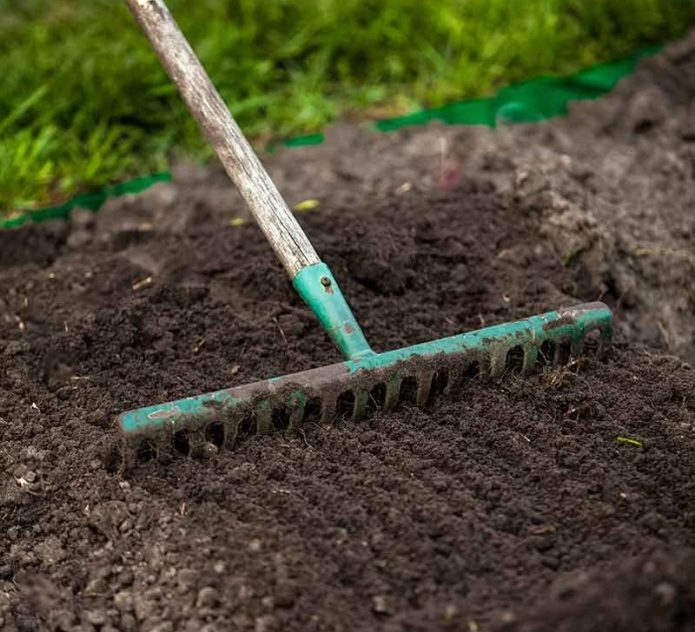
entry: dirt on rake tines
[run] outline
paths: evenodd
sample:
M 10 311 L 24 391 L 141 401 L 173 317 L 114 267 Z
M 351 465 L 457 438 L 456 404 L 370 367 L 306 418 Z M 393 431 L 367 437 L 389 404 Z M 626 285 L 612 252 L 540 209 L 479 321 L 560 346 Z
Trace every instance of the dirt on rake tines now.
M 124 409 L 333 362 L 339 358 L 297 298 L 255 226 L 229 222 L 245 213 L 215 169 L 178 169 L 176 181 L 137 198 L 115 201 L 98 216 L 77 212 L 69 224 L 42 225 L 0 235 L 0 629 L 89 631 L 272 630 L 695 631 L 695 370 L 681 358 L 690 358 L 688 309 L 692 295 L 694 168 L 691 141 L 693 39 L 649 61 L 609 99 L 579 106 L 568 119 L 533 127 L 486 131 L 434 127 L 381 137 L 343 128 L 319 148 L 278 153 L 269 166 L 291 203 L 316 198 L 320 206 L 298 216 L 339 279 L 373 345 L 381 351 L 600 297 L 615 306 L 620 324 L 612 358 L 583 360 L 530 378 L 467 385 L 456 397 L 424 411 L 408 408 L 364 422 L 251 439 L 206 460 L 178 457 L 166 467 L 154 461 L 120 472 L 107 457 L 114 442 L 113 415 Z

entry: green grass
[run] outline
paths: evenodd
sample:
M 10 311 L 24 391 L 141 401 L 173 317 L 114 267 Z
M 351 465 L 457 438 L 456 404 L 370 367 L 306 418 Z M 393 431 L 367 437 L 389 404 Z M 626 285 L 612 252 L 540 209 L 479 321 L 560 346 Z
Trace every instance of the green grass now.
M 367 117 L 398 114 L 412 109 L 490 93 L 494 88 L 542 73 L 565 73 L 586 65 L 621 56 L 639 46 L 680 36 L 695 19 L 695 3 L 682 0 L 233 0 L 170 0 L 170 5 L 242 127 L 252 137 L 263 139 L 312 132 L 340 116 Z M 123 3 L 116 0 L 0 0 L 0 210 L 34 207 L 63 200 L 74 193 L 130 176 L 166 168 L 174 153 L 207 156 L 200 137 Z

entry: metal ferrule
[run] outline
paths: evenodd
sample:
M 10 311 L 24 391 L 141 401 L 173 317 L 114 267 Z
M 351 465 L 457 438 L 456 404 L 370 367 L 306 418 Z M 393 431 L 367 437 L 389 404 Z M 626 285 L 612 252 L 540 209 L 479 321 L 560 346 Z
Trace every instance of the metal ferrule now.
M 317 318 L 333 342 L 340 350 L 346 359 L 353 360 L 373 353 L 338 284 L 328 266 L 321 262 L 302 269 L 294 278 L 292 282 L 295 289 Z

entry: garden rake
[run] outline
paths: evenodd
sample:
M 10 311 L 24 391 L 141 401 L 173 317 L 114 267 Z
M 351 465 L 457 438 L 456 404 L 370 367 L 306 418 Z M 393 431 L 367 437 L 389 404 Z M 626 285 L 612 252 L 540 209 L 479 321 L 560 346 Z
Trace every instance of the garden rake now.
M 162 0 L 126 0 L 176 86 L 287 272 L 296 291 L 307 304 L 345 358 L 344 362 L 121 413 L 116 422 L 125 436 L 137 438 L 140 446 L 157 444 L 162 437 L 189 454 L 198 446 L 217 447 L 232 444 L 242 435 L 293 430 L 310 421 L 325 423 L 338 418 L 360 419 L 374 410 L 391 410 L 402 400 L 423 407 L 439 395 L 457 389 L 463 381 L 478 376 L 497 377 L 512 369 L 524 375 L 542 364 L 564 363 L 591 345 L 600 350 L 611 341 L 612 313 L 603 303 L 590 303 L 387 352 L 373 352 L 328 266 L 322 262 L 239 128 Z

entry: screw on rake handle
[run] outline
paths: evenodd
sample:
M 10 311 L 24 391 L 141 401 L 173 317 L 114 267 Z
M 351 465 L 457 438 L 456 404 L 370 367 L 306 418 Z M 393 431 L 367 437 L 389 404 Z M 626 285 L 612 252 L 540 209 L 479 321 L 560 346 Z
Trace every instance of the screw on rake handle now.
M 247 204 L 256 220 L 292 280 L 305 267 L 319 263 L 320 259 L 229 111 L 188 42 L 185 38 L 163 0 L 125 0 L 159 57 L 168 74 L 176 85 L 189 109 Z

